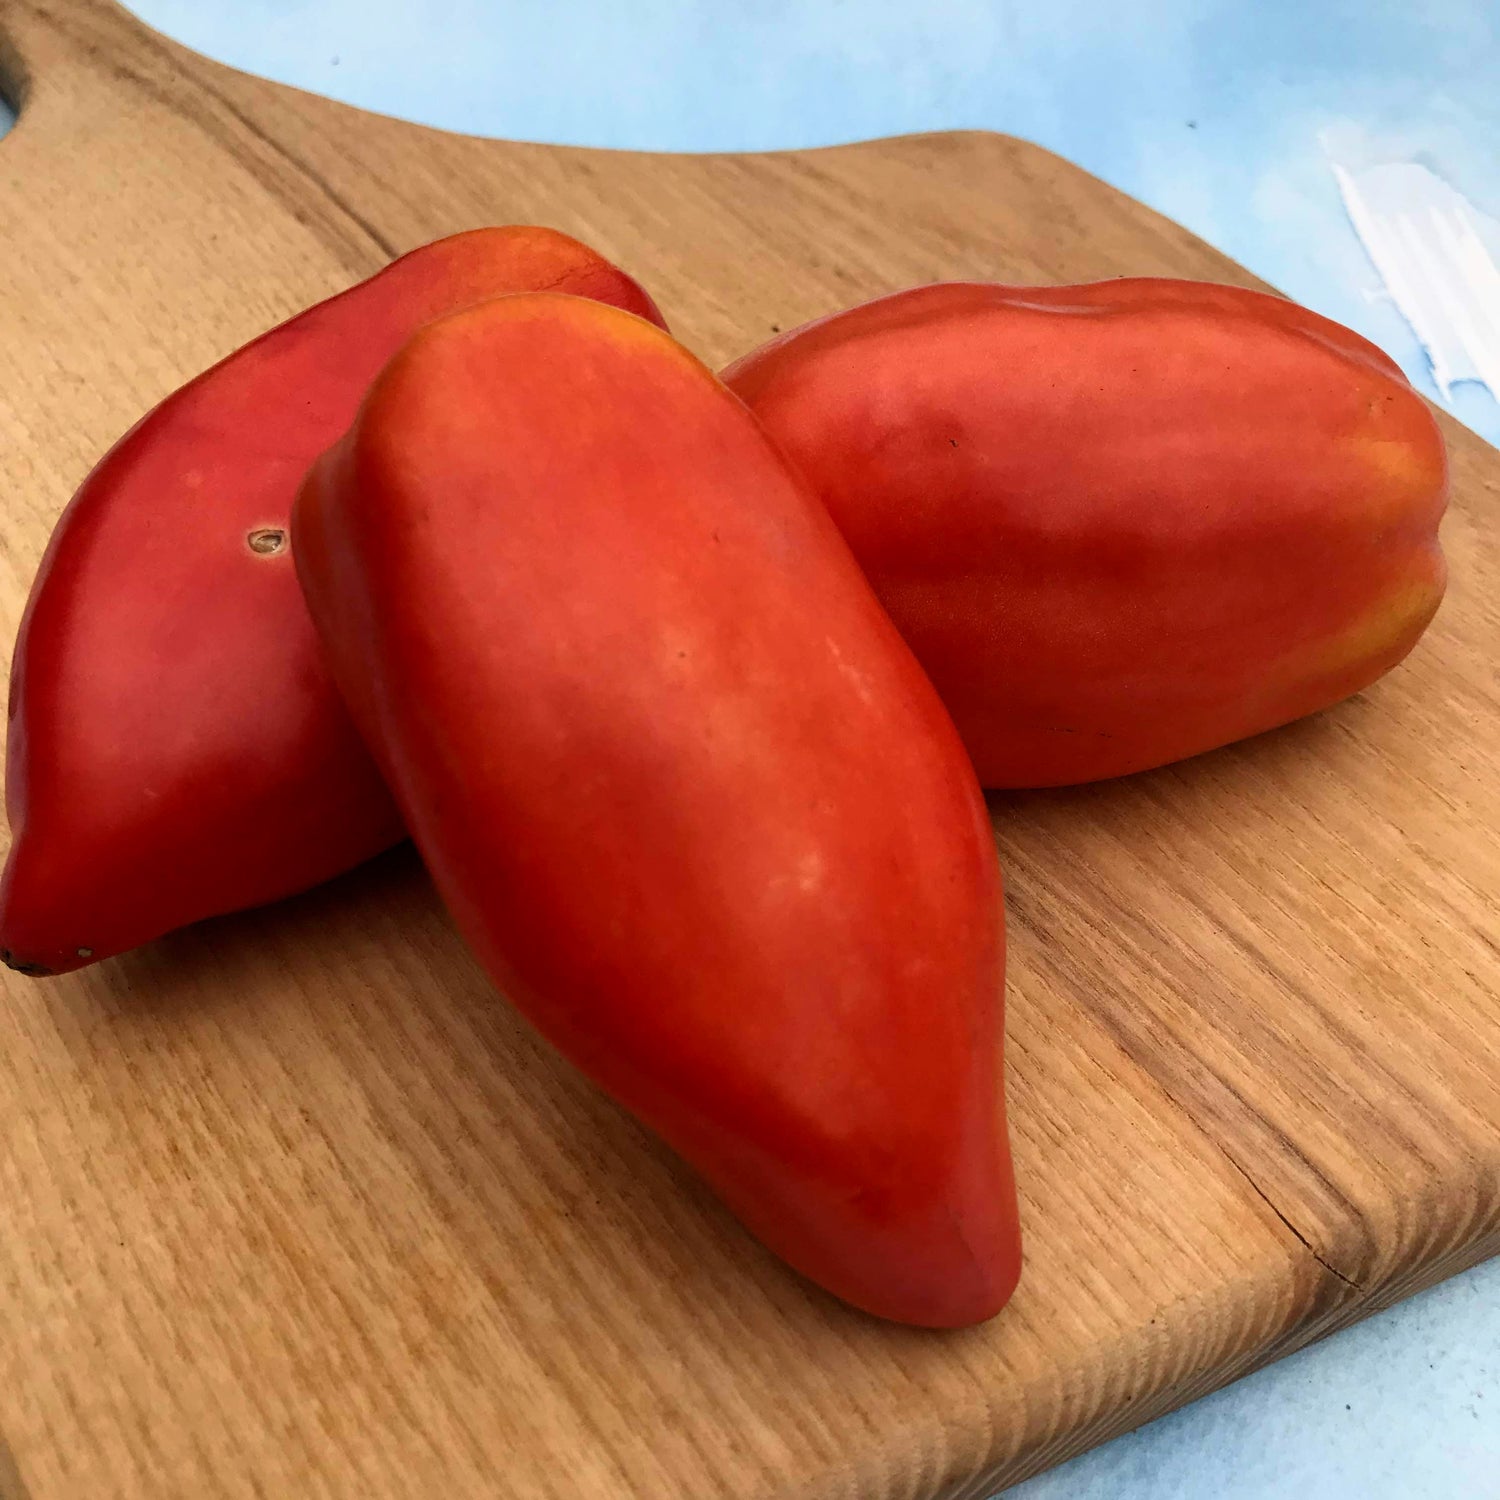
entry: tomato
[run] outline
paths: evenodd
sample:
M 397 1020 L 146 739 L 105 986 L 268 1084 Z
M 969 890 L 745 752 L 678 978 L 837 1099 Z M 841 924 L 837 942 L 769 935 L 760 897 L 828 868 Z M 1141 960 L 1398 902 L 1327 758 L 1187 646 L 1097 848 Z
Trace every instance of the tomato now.
M 295 580 L 287 533 L 292 500 L 309 463 L 347 427 L 370 380 L 413 330 L 432 318 L 502 292 L 553 286 L 660 318 L 650 299 L 630 278 L 574 239 L 547 229 L 514 227 L 475 230 L 433 243 L 261 337 L 166 399 L 127 433 L 90 474 L 56 528 L 28 603 L 12 666 L 6 798 L 14 841 L 0 890 L 0 945 L 9 964 L 32 974 L 59 973 L 138 945 L 186 923 L 296 893 L 354 865 L 404 836 L 397 814 L 330 681 Z
M 1045 786 L 1100 779 L 1161 765 L 1291 721 L 1362 690 L 1409 653 L 1439 605 L 1446 575 L 1437 535 L 1448 487 L 1443 442 L 1431 412 L 1388 357 L 1347 329 L 1276 297 L 1232 287 L 1156 279 L 1125 279 L 1080 286 L 932 285 L 893 295 L 792 331 L 732 365 L 724 374 L 826 506 L 952 713 L 987 787 Z
M 644 320 L 573 297 L 519 294 L 438 321 L 416 335 L 378 378 L 348 435 L 314 467 L 295 509 L 296 565 L 331 665 L 457 925 L 502 990 L 562 1052 L 691 1162 L 762 1241 L 824 1287 L 873 1313 L 924 1325 L 967 1325 L 999 1310 L 1019 1276 L 1019 1239 L 1000 1088 L 1003 943 L 1000 877 L 987 809 L 952 723 L 823 510 L 795 479 L 745 410 L 693 357 Z

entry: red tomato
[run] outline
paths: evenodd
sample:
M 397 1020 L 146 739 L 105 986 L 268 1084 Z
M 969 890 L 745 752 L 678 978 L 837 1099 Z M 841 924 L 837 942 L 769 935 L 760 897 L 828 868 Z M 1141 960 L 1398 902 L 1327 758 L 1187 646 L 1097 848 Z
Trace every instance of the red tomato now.
M 696 1166 L 754 1232 L 802 1272 L 866 1310 L 919 1324 L 961 1325 L 991 1316 L 1008 1299 L 1019 1273 L 1019 1240 L 1000 1089 L 1003 940 L 999 871 L 986 808 L 953 726 L 822 509 L 795 480 L 741 405 L 687 352 L 643 320 L 576 298 L 508 296 L 429 326 L 380 375 L 348 436 L 314 467 L 294 514 L 297 567 L 332 666 L 457 924 L 495 980 L 547 1038 Z
M 349 868 L 402 837 L 400 821 L 326 674 L 285 542 L 292 499 L 309 463 L 347 427 L 370 380 L 410 333 L 430 319 L 499 293 L 547 286 L 604 300 L 659 320 L 652 301 L 630 278 L 580 243 L 552 230 L 511 226 L 461 233 L 410 253 L 371 279 L 264 335 L 168 398 L 128 432 L 91 473 L 57 526 L 29 600 L 13 660 L 6 793 L 13 843 L 0 892 L 0 948 L 7 963 L 33 975 L 65 971 L 136 946 L 190 921 L 290 895 Z
M 1273 727 L 1332 704 L 1365 687 L 1406 656 L 1437 609 L 1446 575 L 1436 533 L 1448 490 L 1443 443 L 1432 414 L 1387 356 L 1347 329 L 1276 297 L 1232 287 L 1180 281 L 1123 279 L 1080 286 L 935 285 L 899 293 L 795 330 L 737 362 L 723 374 L 827 506 L 886 607 L 943 696 L 987 787 L 1036 786 L 1086 781 L 1154 767 Z

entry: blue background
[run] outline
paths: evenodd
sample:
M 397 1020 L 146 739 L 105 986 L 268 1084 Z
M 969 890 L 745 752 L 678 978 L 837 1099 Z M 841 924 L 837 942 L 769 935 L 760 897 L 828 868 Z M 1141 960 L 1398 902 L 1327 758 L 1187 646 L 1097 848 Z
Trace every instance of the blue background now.
M 748 149 L 819 145 L 916 130 L 988 126 L 1038 141 L 1179 220 L 1291 295 L 1375 338 L 1436 396 L 1418 340 L 1391 303 L 1343 212 L 1328 158 L 1423 162 L 1484 211 L 1500 217 L 1500 5 L 1480 0 L 1163 0 L 1132 7 L 1099 0 L 764 0 L 733 6 L 708 0 L 508 0 L 136 0 L 142 19 L 214 57 L 275 79 L 433 125 L 512 138 L 643 149 Z M 1016 1500 L 1279 1500 L 1299 1494 L 1367 1500 L 1500 1500 L 1500 1261 L 1492 1262 L 1010 1492 Z M 1500 442 L 1500 407 L 1480 385 L 1458 385 L 1448 404 L 1477 430 Z
M 508 138 L 641 149 L 740 150 L 819 145 L 916 130 L 987 126 L 1040 142 L 1183 223 L 1298 300 L 1363 332 L 1389 350 L 1428 393 L 1436 396 L 1418 340 L 1392 305 L 1342 210 L 1327 157 L 1424 162 L 1491 215 L 1500 218 L 1500 2 L 1490 0 L 994 0 L 479 0 L 135 0 L 140 15 L 182 41 L 253 72 L 425 123 Z M 1482 386 L 1456 387 L 1449 405 L 1470 425 L 1500 444 L 1500 404 Z

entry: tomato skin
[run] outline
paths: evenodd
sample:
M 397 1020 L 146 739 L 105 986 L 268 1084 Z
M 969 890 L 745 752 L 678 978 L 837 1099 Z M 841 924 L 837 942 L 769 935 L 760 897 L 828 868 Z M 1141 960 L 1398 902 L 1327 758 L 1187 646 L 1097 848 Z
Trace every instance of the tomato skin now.
M 975 1323 L 1002 1307 L 1019 1276 L 1019 1238 L 1000 1087 L 1003 963 L 1000 875 L 986 807 L 951 722 L 828 520 L 737 402 L 693 357 L 643 320 L 577 299 L 542 294 L 507 297 L 430 325 L 380 375 L 348 436 L 313 468 L 294 512 L 297 566 L 330 662 L 460 930 L 498 984 L 546 1038 L 691 1162 L 764 1243 L 827 1289 L 886 1318 L 939 1326 Z
M 1068 785 L 1155 767 L 1271 728 L 1333 704 L 1367 686 L 1407 655 L 1438 608 L 1447 575 L 1436 532 L 1447 498 L 1446 453 L 1433 415 L 1389 358 L 1351 331 L 1282 299 L 1244 289 L 1181 281 L 1129 278 L 1080 286 L 1024 287 L 959 283 L 916 287 L 791 331 L 733 364 L 723 374 L 819 495 L 953 715 L 986 787 Z
M 413 330 L 430 319 L 499 293 L 553 285 L 661 319 L 651 300 L 630 278 L 568 235 L 517 225 L 464 232 L 411 252 L 365 282 L 269 331 L 169 397 L 132 428 L 92 471 L 58 523 L 34 585 L 17 641 L 12 674 L 5 800 L 14 839 L 0 892 L 0 945 L 6 961 L 28 973 L 60 973 L 136 946 L 194 920 L 292 895 L 349 868 L 404 837 L 396 812 L 327 675 L 284 539 L 296 490 L 310 462 L 347 427 L 370 380 Z

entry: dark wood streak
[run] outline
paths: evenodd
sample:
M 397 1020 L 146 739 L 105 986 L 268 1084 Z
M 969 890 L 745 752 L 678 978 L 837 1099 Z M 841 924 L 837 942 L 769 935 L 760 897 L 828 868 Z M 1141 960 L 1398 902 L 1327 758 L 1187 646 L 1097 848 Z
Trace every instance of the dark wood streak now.
M 1366 1291 L 1359 1281 L 1333 1264 L 1294 1221 L 1233 1150 L 1216 1107 L 1205 1103 L 1205 1089 L 1170 1064 L 1176 1057 L 1189 1064 L 1200 1075 L 1207 1074 L 1222 1095 L 1234 1101 L 1275 1142 L 1284 1160 L 1310 1176 L 1356 1222 L 1358 1208 L 1318 1167 L 1219 1070 L 1209 1067 L 1203 1060 L 1180 1049 L 1169 1049 L 1132 1019 L 1132 1008 L 1116 1004 L 1099 1004 L 1091 1010 L 1096 1021 L 1130 1059 L 1148 1073 L 1170 1106 L 1207 1133 L 1220 1153 L 1320 1269 L 1358 1295 Z M 1040 945 L 1059 939 L 1032 914 L 1032 907 L 1018 901 L 1013 879 L 1008 900 L 1013 931 L 1019 917 Z M 1346 1300 L 1336 1284 L 1328 1285 L 1327 1306 Z M 1153 935 L 1161 942 L 1167 935 L 1158 931 Z M 1051 900 L 1067 898 L 1054 891 Z
M 364 216 L 303 158 L 234 104 L 224 92 L 213 87 L 201 77 L 198 81 L 203 92 L 216 101 L 240 123 L 244 129 L 290 166 L 302 180 L 312 185 L 321 197 L 336 207 L 342 215 L 356 225 L 379 249 L 387 260 L 394 259 L 400 252 L 397 246 Z M 360 275 L 371 274 L 376 266 L 365 264 L 350 269 Z M 295 194 L 287 197 L 289 206 L 295 202 Z
M 0 1436 L 0 1500 L 30 1500 L 29 1492 L 22 1478 L 12 1452 L 2 1436 Z
M 212 84 L 202 59 L 137 25 L 126 28 L 104 24 L 96 37 L 35 0 L 9 0 L 12 4 L 29 12 L 77 50 L 90 66 L 129 85 L 217 143 L 298 221 L 317 234 L 347 268 L 352 279 L 368 276 L 399 253 L 395 245 L 305 161 Z M 311 213 L 305 188 L 312 187 L 314 201 L 323 201 L 335 211 L 331 216 Z M 122 59 L 129 49 L 144 55 L 147 67 L 132 67 Z M 209 107 L 193 107 L 195 100 L 180 87 L 185 80 Z M 244 150 L 246 136 L 264 148 L 264 153 Z M 352 224 L 369 244 L 350 237 L 343 226 Z M 368 253 L 371 244 L 380 252 L 378 257 Z

